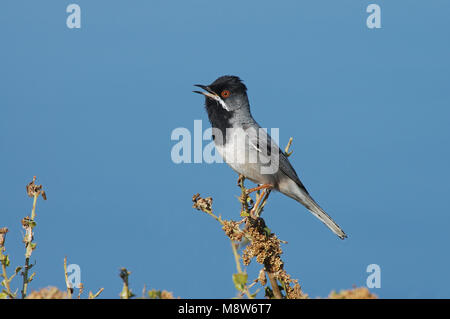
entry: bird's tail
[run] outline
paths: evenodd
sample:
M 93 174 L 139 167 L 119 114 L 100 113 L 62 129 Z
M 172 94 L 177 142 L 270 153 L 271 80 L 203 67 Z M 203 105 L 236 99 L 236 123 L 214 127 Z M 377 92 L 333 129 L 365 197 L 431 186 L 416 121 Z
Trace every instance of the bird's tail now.
M 338 236 L 342 239 L 348 238 L 345 233 L 323 209 L 319 206 L 309 194 L 302 194 L 301 198 L 295 198 L 300 202 L 314 215 L 319 219 L 331 230 Z

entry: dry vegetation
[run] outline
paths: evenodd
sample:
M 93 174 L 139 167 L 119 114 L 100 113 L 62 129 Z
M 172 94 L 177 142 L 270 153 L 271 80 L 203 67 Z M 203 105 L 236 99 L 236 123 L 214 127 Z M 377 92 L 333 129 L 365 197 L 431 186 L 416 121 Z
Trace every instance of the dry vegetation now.
M 244 186 L 245 178 L 241 175 L 238 180 L 238 186 L 241 192 L 239 199 L 241 206 L 240 221 L 224 220 L 214 213 L 212 206 L 213 201 L 211 197 L 204 198 L 197 194 L 193 196 L 193 207 L 209 215 L 219 222 L 223 231 L 230 241 L 236 265 L 236 272 L 231 276 L 238 293 L 237 298 L 256 298 L 262 289 L 266 298 L 306 299 L 308 295 L 303 292 L 298 280 L 293 278 L 286 272 L 284 263 L 281 257 L 283 253 L 281 245 L 286 243 L 270 230 L 261 216 L 270 194 L 270 190 L 259 187 L 248 189 Z M 26 186 L 27 195 L 33 199 L 31 215 L 22 219 L 22 226 L 25 231 L 23 242 L 25 246 L 25 260 L 23 266 L 17 266 L 11 276 L 7 274 L 11 263 L 6 251 L 6 236 L 9 228 L 0 228 L 0 242 L 1 284 L 0 299 L 30 298 L 35 299 L 57 299 L 84 298 L 83 284 L 78 285 L 76 295 L 73 287 L 68 279 L 67 264 L 67 258 L 64 258 L 64 271 L 66 286 L 66 291 L 62 291 L 55 287 L 49 287 L 34 291 L 28 292 L 29 285 L 37 273 L 31 271 L 35 264 L 30 264 L 31 253 L 37 248 L 34 239 L 34 229 L 36 225 L 36 208 L 38 198 L 48 199 L 42 185 L 37 185 L 35 176 L 32 181 Z M 343 290 L 338 293 L 333 291 L 327 298 L 334 299 L 373 299 L 378 297 L 365 288 L 355 288 L 348 290 Z M 121 268 L 119 275 L 124 285 L 118 297 L 125 299 L 136 297 L 129 287 L 129 277 L 131 273 L 125 268 Z M 174 299 L 173 293 L 163 290 L 146 290 L 145 285 L 139 298 L 162 299 Z M 260 271 L 250 280 L 245 268 L 254 260 L 261 265 Z M 11 281 L 22 276 L 22 288 L 20 292 L 11 290 Z M 102 293 L 103 287 L 95 293 L 89 292 L 86 298 L 95 299 Z M 292 138 L 285 150 L 286 155 L 290 156 L 289 150 Z M 250 196 L 255 193 L 255 200 Z
M 288 299 L 304 299 L 309 297 L 302 290 L 298 280 L 293 278 L 286 272 L 284 263 L 281 257 L 283 252 L 281 245 L 286 243 L 270 230 L 261 216 L 270 194 L 270 190 L 259 187 L 248 189 L 244 186 L 245 178 L 239 175 L 238 184 L 241 194 L 238 198 L 241 204 L 240 221 L 223 220 L 220 215 L 214 214 L 212 206 L 213 201 L 212 197 L 202 198 L 199 194 L 193 195 L 193 207 L 208 214 L 220 223 L 225 234 L 229 238 L 235 258 L 237 272 L 231 277 L 238 292 L 238 297 L 255 298 L 260 290 L 264 288 L 265 298 Z M 344 290 L 339 293 L 333 292 L 328 297 L 334 299 L 368 299 L 377 298 L 366 288 L 355 288 L 351 290 Z M 250 281 L 246 272 L 242 270 L 242 266 L 248 266 L 253 259 L 262 266 L 255 279 Z M 285 149 L 286 156 L 293 154 L 289 151 L 292 141 L 292 137 Z M 239 247 L 243 247 L 241 254 L 237 253 Z M 260 289 L 255 289 L 256 284 L 260 284 Z M 254 193 L 255 199 L 250 197 Z
M 64 258 L 64 264 L 63 264 L 66 287 L 66 291 L 62 291 L 55 287 L 48 287 L 35 291 L 28 292 L 29 285 L 35 277 L 37 273 L 30 271 L 35 265 L 30 263 L 32 252 L 36 249 L 37 245 L 34 240 L 34 230 L 36 226 L 36 214 L 37 201 L 39 197 L 47 201 L 47 197 L 42 185 L 36 185 L 36 176 L 32 181 L 26 185 L 26 189 L 27 195 L 33 199 L 31 215 L 23 218 L 21 222 L 22 226 L 25 231 L 23 242 L 25 246 L 25 261 L 23 266 L 16 267 L 12 275 L 8 275 L 8 270 L 11 264 L 11 262 L 6 250 L 6 238 L 9 231 L 7 227 L 0 228 L 0 261 L 1 267 L 0 278 L 2 279 L 0 283 L 0 299 L 14 299 L 18 298 L 27 299 L 70 299 L 75 297 L 79 299 L 83 298 L 84 286 L 81 282 L 77 288 L 76 297 L 73 285 L 69 281 L 67 269 L 67 258 Z M 127 269 L 122 268 L 119 275 L 123 282 L 123 288 L 119 295 L 120 298 L 127 299 L 135 296 L 130 289 L 128 285 L 128 277 L 130 273 Z M 172 293 L 166 291 L 154 290 L 146 291 L 144 286 L 141 298 L 160 299 L 173 299 Z M 19 274 L 22 278 L 22 288 L 19 295 L 18 290 L 12 292 L 11 285 L 12 280 L 19 277 Z M 94 299 L 98 297 L 104 289 L 102 288 L 95 293 L 90 292 L 86 295 L 88 299 Z

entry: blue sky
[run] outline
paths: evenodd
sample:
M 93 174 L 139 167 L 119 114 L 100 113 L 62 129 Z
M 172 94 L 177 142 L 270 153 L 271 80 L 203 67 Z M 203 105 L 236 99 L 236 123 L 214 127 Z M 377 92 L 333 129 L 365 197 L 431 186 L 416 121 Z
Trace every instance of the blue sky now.
M 209 83 L 222 74 L 239 75 L 246 83 L 254 117 L 263 127 L 280 128 L 280 144 L 285 145 L 290 136 L 294 136 L 292 163 L 312 195 L 343 228 L 350 237 L 342 242 L 299 204 L 279 194 L 273 194 L 264 214 L 268 226 L 289 244 L 283 247 L 287 271 L 302 284 L 304 291 L 313 297 L 329 295 L 329 291 L 365 285 L 367 265 L 375 263 L 381 266 L 381 288 L 371 290 L 384 298 L 449 298 L 450 275 L 448 182 L 450 178 L 450 89 L 449 1 L 260 1 L 256 2 L 218 1 L 75 1 L 82 9 L 82 29 L 67 29 L 66 22 L 68 1 L 36 1 L 3 1 L 0 5 L 0 72 L 0 226 L 10 227 L 6 245 L 14 268 L 24 260 L 20 221 L 30 210 L 32 202 L 25 194 L 25 186 L 35 174 L 48 192 L 48 201 L 38 203 L 35 239 L 38 245 L 33 254 L 37 275 L 30 287 L 34 289 L 51 285 L 64 288 L 63 257 L 80 266 L 86 291 L 104 287 L 103 297 L 117 298 L 121 288 L 119 267 L 131 269 L 130 285 L 138 295 L 143 287 L 172 290 L 175 296 L 194 298 L 228 298 L 236 295 L 230 275 L 236 270 L 229 242 L 215 221 L 190 208 L 193 193 L 214 197 L 214 209 L 225 218 L 238 218 L 236 174 L 224 164 L 174 164 L 171 159 L 171 131 L 180 126 L 193 130 L 194 120 L 203 120 L 204 129 L 209 126 L 201 97 L 191 93 L 194 83 Z M 381 5 L 382 29 L 366 28 L 366 8 L 371 2 Z M 255 277 L 260 266 L 252 264 L 248 271 Z

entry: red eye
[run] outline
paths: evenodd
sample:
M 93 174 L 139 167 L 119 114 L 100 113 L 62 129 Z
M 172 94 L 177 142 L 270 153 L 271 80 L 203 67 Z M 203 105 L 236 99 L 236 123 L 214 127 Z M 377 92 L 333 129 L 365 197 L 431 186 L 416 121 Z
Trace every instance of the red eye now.
M 231 93 L 230 92 L 229 90 L 224 90 L 221 92 L 221 96 L 224 98 L 225 98 L 229 97 Z

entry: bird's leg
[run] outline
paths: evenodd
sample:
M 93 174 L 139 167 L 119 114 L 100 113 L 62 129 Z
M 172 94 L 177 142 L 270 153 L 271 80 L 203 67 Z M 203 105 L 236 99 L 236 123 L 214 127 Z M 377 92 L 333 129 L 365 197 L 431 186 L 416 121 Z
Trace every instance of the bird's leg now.
M 252 188 L 248 190 L 247 189 L 247 194 L 249 194 L 256 191 L 264 189 L 270 189 L 274 187 L 270 184 L 264 184 L 262 185 L 257 186 L 259 187 Z
M 264 189 L 262 193 L 259 196 L 257 200 L 250 213 L 251 216 L 255 219 L 260 216 L 255 216 L 255 213 L 258 209 L 259 204 L 260 206 L 261 200 L 265 197 L 266 191 L 266 189 Z

